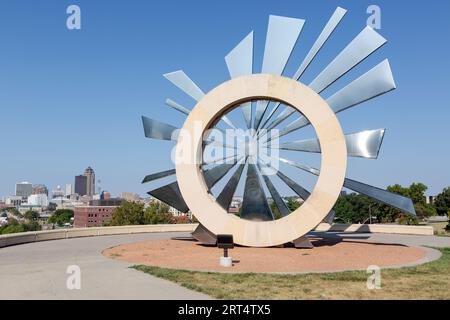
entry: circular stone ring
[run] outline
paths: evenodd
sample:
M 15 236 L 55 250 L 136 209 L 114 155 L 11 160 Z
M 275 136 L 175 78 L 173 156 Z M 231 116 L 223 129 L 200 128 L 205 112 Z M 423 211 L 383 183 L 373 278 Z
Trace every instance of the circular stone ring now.
M 180 190 L 186 203 L 199 222 L 215 234 L 232 234 L 236 244 L 254 247 L 276 246 L 296 240 L 312 230 L 323 221 L 334 205 L 342 189 L 346 173 L 347 157 L 346 141 L 336 116 L 325 100 L 308 87 L 294 80 L 274 75 L 258 74 L 237 78 L 224 83 L 212 90 L 197 104 L 188 117 L 179 135 L 176 153 L 176 174 Z M 283 218 L 275 221 L 259 222 L 242 219 L 228 212 L 219 205 L 210 193 L 204 180 L 201 167 L 203 156 L 203 133 L 221 116 L 234 107 L 249 100 L 275 100 L 290 106 L 303 114 L 310 122 L 314 128 L 320 143 L 321 153 L 321 170 L 316 184 L 310 196 L 300 208 Z M 190 161 L 186 161 L 186 150 L 190 150 L 191 156 Z

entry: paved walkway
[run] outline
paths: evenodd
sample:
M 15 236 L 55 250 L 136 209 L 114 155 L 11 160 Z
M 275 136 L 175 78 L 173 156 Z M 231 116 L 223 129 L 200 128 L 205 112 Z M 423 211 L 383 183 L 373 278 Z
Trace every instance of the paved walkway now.
M 101 253 L 104 249 L 126 243 L 130 243 L 154 239 L 168 239 L 174 236 L 188 236 L 182 233 L 155 234 L 123 235 L 102 237 L 71 239 L 36 243 L 4 248 L 0 249 L 0 300 L 5 299 L 154 299 L 158 300 L 165 299 L 183 300 L 188 299 L 207 299 L 210 297 L 189 290 L 172 283 L 129 268 L 129 264 L 106 258 Z M 450 247 L 450 238 L 429 236 L 418 236 L 375 234 L 353 234 L 335 233 L 326 235 L 326 237 L 335 237 L 363 241 L 383 243 L 393 243 L 414 246 Z M 81 290 L 67 290 L 66 281 L 69 276 L 66 272 L 68 265 L 78 265 L 81 269 Z M 426 258 L 432 260 L 438 257 L 435 250 L 430 250 L 430 256 Z
M 185 300 L 208 299 L 208 296 L 189 290 L 172 283 L 129 268 L 129 264 L 116 261 L 104 257 L 101 253 L 104 249 L 124 243 L 156 239 L 167 239 L 178 234 L 156 234 L 120 235 L 103 237 L 71 239 L 43 242 L 10 247 L 0 249 L 0 300 L 9 299 L 112 299 Z M 78 265 L 81 269 L 81 290 L 68 290 L 66 284 L 69 275 L 65 273 L 69 265 Z

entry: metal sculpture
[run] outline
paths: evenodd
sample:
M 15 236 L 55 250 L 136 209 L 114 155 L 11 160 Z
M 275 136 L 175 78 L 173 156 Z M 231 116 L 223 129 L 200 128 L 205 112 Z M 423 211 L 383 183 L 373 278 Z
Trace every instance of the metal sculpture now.
M 177 154 L 192 153 L 189 161 L 177 159 L 176 168 L 146 176 L 143 183 L 154 181 L 165 177 L 176 175 L 177 181 L 149 192 L 154 197 L 183 212 L 191 211 L 201 223 L 193 236 L 201 241 L 214 244 L 216 234 L 233 234 L 236 244 L 259 247 L 280 245 L 291 241 L 301 246 L 310 247 L 305 235 L 324 220 L 331 224 L 334 217 L 333 207 L 343 186 L 411 214 L 415 214 L 414 206 L 410 199 L 345 177 L 347 161 L 347 156 L 374 159 L 378 157 L 385 133 L 384 129 L 370 130 L 344 135 L 335 114 L 356 106 L 395 89 L 396 85 L 387 59 L 326 99 L 319 96 L 325 90 L 385 44 L 386 40 L 370 27 L 365 27 L 308 86 L 301 83 L 302 76 L 345 16 L 346 10 L 337 8 L 291 79 L 282 76 L 305 23 L 302 19 L 274 16 L 270 15 L 261 73 L 256 75 L 253 71 L 253 32 L 249 33 L 225 58 L 232 81 L 225 82 L 206 94 L 182 70 L 163 75 L 198 103 L 192 111 L 173 100 L 167 98 L 166 105 L 188 116 L 182 129 L 159 121 L 143 117 L 143 124 L 146 138 L 177 141 Z M 214 129 L 226 131 L 218 125 L 223 123 L 228 129 L 239 130 L 228 114 L 235 109 L 241 109 L 246 129 L 252 130 L 250 136 L 270 150 L 285 150 L 321 154 L 321 170 L 281 157 L 275 160 L 318 177 L 314 189 L 310 192 L 250 150 L 245 138 L 239 140 L 246 152 L 219 159 L 204 161 L 205 148 L 217 146 L 229 149 L 238 149 L 238 147 L 212 139 L 208 131 Z M 306 202 L 298 209 L 291 213 L 273 182 L 273 176 L 266 174 L 271 170 L 283 183 Z M 279 143 L 279 139 L 310 125 L 315 129 L 318 139 L 306 139 Z M 227 213 L 240 181 L 245 181 L 242 209 L 239 216 Z M 264 187 L 266 187 L 282 219 L 275 219 L 268 202 Z M 220 182 L 224 184 L 218 196 L 213 198 L 211 190 Z M 297 118 L 278 130 L 285 121 L 297 114 Z M 242 177 L 246 168 L 246 178 Z M 203 134 L 195 135 L 198 130 Z

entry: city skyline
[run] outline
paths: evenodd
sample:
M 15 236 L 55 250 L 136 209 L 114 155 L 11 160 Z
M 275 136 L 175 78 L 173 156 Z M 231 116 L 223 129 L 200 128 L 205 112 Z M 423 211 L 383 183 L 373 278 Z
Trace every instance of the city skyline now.
M 166 157 L 173 145 L 166 142 L 150 142 L 143 137 L 139 115 L 155 116 L 160 114 L 171 124 L 180 126 L 184 120 L 182 116 L 164 106 L 165 98 L 172 98 L 189 107 L 195 105 L 192 100 L 180 94 L 161 75 L 182 68 L 207 92 L 228 78 L 222 57 L 249 31 L 255 29 L 255 70 L 259 70 L 267 17 L 271 14 L 310 18 L 286 71 L 295 69 L 328 17 L 338 5 L 350 10 L 342 28 L 338 30 L 329 47 L 338 50 L 363 27 L 368 16 L 366 10 L 370 2 L 332 1 L 315 3 L 287 2 L 282 3 L 254 2 L 240 3 L 241 11 L 233 12 L 228 4 L 216 4 L 218 10 L 225 14 L 217 16 L 204 16 L 199 9 L 202 3 L 187 4 L 171 2 L 154 4 L 138 1 L 131 8 L 104 1 L 95 2 L 77 1 L 82 10 L 83 28 L 77 32 L 65 29 L 65 4 L 27 4 L 28 10 L 23 10 L 23 0 L 8 4 L 0 4 L 0 30 L 4 46 L 0 67 L 0 102 L 3 118 L 8 119 L 0 129 L 0 135 L 4 140 L 3 149 L 10 151 L 0 158 L 0 196 L 11 195 L 13 186 L 20 181 L 43 183 L 51 188 L 68 183 L 84 164 L 93 165 L 106 190 L 114 194 L 127 190 L 143 195 L 153 187 L 139 184 L 145 175 L 174 167 Z M 383 188 L 396 183 L 407 185 L 421 181 L 430 187 L 427 194 L 434 195 L 450 184 L 450 176 L 443 159 L 450 157 L 449 148 L 443 148 L 450 112 L 444 103 L 449 100 L 445 70 L 449 70 L 450 62 L 445 57 L 450 45 L 442 40 L 448 27 L 449 3 L 432 2 L 426 7 L 404 1 L 392 2 L 378 1 L 382 14 L 382 27 L 379 32 L 388 39 L 388 44 L 356 72 L 345 76 L 340 86 L 381 58 L 389 57 L 398 87 L 396 91 L 338 117 L 350 133 L 365 128 L 387 128 L 386 139 L 377 162 L 365 162 L 352 158 L 348 176 Z M 324 65 L 313 65 L 305 78 L 311 79 Z M 337 52 L 320 52 L 323 63 L 327 63 Z M 34 132 L 39 132 L 46 143 L 31 143 Z M 185 28 L 174 27 L 165 17 L 169 15 Z M 407 10 L 408 23 L 400 22 Z M 154 157 L 155 149 L 162 151 Z M 167 29 L 163 35 L 159 28 Z

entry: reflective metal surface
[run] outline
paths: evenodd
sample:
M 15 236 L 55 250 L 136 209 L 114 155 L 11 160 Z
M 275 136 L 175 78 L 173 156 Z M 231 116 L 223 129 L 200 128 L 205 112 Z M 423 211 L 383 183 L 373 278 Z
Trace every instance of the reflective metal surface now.
M 271 15 L 269 21 L 262 67 L 261 73 L 281 75 L 283 72 L 304 25 L 305 20 Z M 266 110 L 267 109 L 268 103 L 264 101 L 258 101 L 257 104 L 254 125 L 254 129 L 258 128 Z
M 225 164 L 219 165 L 211 169 L 209 169 L 204 172 L 204 176 L 205 182 L 209 189 L 210 188 L 211 188 L 219 181 L 235 166 L 236 162 L 235 160 L 232 164 Z
M 197 85 L 193 80 L 186 75 L 184 71 L 180 70 L 165 74 L 163 76 L 177 87 L 195 100 L 199 101 L 206 95 Z M 222 120 L 226 123 L 232 128 L 236 128 L 232 122 L 226 116 L 222 116 Z
M 163 76 L 172 83 L 184 92 L 195 100 L 200 101 L 205 95 L 203 91 L 197 86 L 193 80 L 187 76 L 183 70 L 179 70 L 174 72 L 164 74 Z
M 344 183 L 344 187 L 365 195 L 369 197 L 380 201 L 386 204 L 394 207 L 413 215 L 416 215 L 414 205 L 411 199 L 402 196 L 397 194 L 392 193 L 382 189 L 372 186 L 350 179 L 346 179 Z
M 339 91 L 329 98 L 328 97 L 327 102 L 333 110 L 337 113 L 379 96 L 397 88 L 394 80 L 388 60 L 387 59 Z
M 231 78 L 235 78 L 246 75 L 249 75 L 253 73 L 253 31 L 243 39 L 225 58 L 225 59 Z M 242 105 L 241 107 L 248 130 L 251 128 L 251 118 L 252 114 L 251 101 Z
M 236 158 L 236 155 L 231 155 L 233 156 L 222 157 L 215 159 L 211 159 L 211 161 L 203 163 L 203 166 L 215 164 L 221 164 L 226 163 L 230 164 L 235 162 Z
M 256 165 L 250 163 L 248 166 L 246 184 L 245 183 L 244 197 L 240 217 L 244 219 L 256 221 L 269 221 L 274 220 L 272 213 L 269 206 L 262 186 L 257 172 Z
M 318 93 L 320 93 L 337 80 L 361 62 L 386 43 L 386 40 L 379 34 L 370 27 L 366 27 L 323 71 L 310 83 L 309 87 Z
M 277 126 L 277 125 L 281 123 L 289 117 L 294 113 L 295 113 L 295 109 L 291 108 L 292 107 L 287 106 L 272 123 L 268 126 L 267 125 L 267 130 L 270 130 Z
M 385 132 L 385 129 L 380 129 L 376 130 L 369 130 L 345 135 L 347 148 L 348 156 L 375 159 L 377 158 L 382 144 Z M 293 142 L 281 143 L 278 148 L 284 150 L 299 151 L 317 153 L 321 153 L 320 142 L 316 139 L 311 139 L 307 140 L 302 140 Z
M 413 215 L 417 215 L 416 214 L 413 203 L 411 199 L 395 194 L 388 191 L 353 180 L 347 178 L 344 182 L 344 187 L 367 196 L 404 211 Z M 307 166 L 288 160 L 280 158 L 280 162 L 281 161 L 295 167 L 318 176 L 321 172 L 317 169 L 311 168 Z
M 309 52 L 301 64 L 296 72 L 293 77 L 294 79 L 299 80 L 305 71 L 336 28 L 343 18 L 347 11 L 345 9 L 338 7 L 335 11 L 332 16 L 311 48 Z M 294 114 L 294 109 L 288 106 L 287 107 L 284 112 L 278 116 L 276 120 L 271 123 L 267 128 L 272 128 L 279 124 L 289 117 L 293 112 Z M 281 103 L 277 103 L 274 107 L 261 127 L 265 129 L 267 124 L 279 107 Z
M 279 158 L 280 161 L 287 164 L 305 171 L 318 176 L 320 174 L 320 170 L 303 165 L 304 164 L 297 163 L 293 161 L 282 158 Z
M 198 226 L 192 234 L 192 237 L 204 245 L 216 246 L 217 242 L 217 236 L 214 234 L 201 224 L 198 225 Z
M 159 200 L 180 211 L 181 212 L 185 213 L 189 211 L 189 209 L 184 200 L 182 196 L 177 182 L 175 182 L 170 184 L 154 190 L 148 192 L 148 194 Z
M 299 80 L 302 75 L 318 53 L 325 43 L 329 38 L 347 12 L 345 9 L 338 7 L 333 14 L 328 22 L 315 42 L 311 48 L 309 52 L 300 66 L 296 72 L 293 78 Z
M 170 99 L 167 99 L 165 104 L 176 110 L 186 115 L 189 115 L 190 111 L 190 110 L 181 105 Z
M 355 157 L 359 157 L 371 159 L 377 159 L 379 154 L 380 149 L 382 144 L 385 132 L 385 129 L 380 129 L 378 130 L 369 130 L 351 134 L 346 135 L 346 140 L 348 155 Z
M 275 187 L 272 183 L 270 179 L 267 175 L 261 174 L 270 193 L 274 202 L 280 213 L 283 217 L 289 215 L 290 211 L 281 196 L 278 192 Z M 260 170 L 260 172 L 262 171 L 259 163 L 258 166 Z
M 182 196 L 177 182 L 175 182 L 148 192 L 148 194 L 171 206 L 184 213 L 188 212 L 189 210 Z M 204 176 L 208 188 L 212 188 L 235 164 L 223 164 L 225 165 L 220 165 L 212 169 L 205 171 Z
M 142 116 L 142 119 L 145 135 L 148 138 L 157 139 L 162 140 L 177 141 L 179 130 L 179 128 L 170 125 L 153 119 Z
M 177 141 L 179 133 L 179 128 L 170 125 L 144 116 L 142 116 L 143 125 L 144 129 L 145 136 L 148 138 L 162 140 Z M 236 149 L 236 146 L 228 145 L 222 143 L 224 142 L 207 140 L 206 139 L 205 144 L 212 147 L 222 147 L 232 149 Z
M 170 169 L 172 170 L 169 170 L 152 174 L 151 175 L 147 175 L 142 182 L 143 183 L 145 183 L 153 181 L 176 174 L 176 170 L 174 169 Z
M 395 89 L 396 87 L 388 60 L 384 60 L 384 61 L 327 99 L 327 102 L 336 114 L 337 113 L 358 105 L 369 100 L 391 91 Z M 294 131 L 304 127 L 310 124 L 308 120 L 302 116 L 291 123 L 287 127 L 280 131 L 279 137 L 286 135 Z
M 224 188 L 217 198 L 216 200 L 222 207 L 223 208 L 228 211 L 235 193 L 245 167 L 246 163 L 245 162 L 241 164 L 240 164 L 237 169 Z
M 307 200 L 311 193 L 304 188 L 299 185 L 294 181 L 282 173 L 283 172 L 278 171 L 277 174 L 280 179 L 287 185 L 301 198 L 305 201 Z
M 277 171 L 278 177 L 285 183 L 299 196 L 300 196 L 305 202 L 310 195 L 310 192 L 299 185 L 294 181 L 279 171 Z M 308 172 L 319 175 L 320 171 L 319 170 L 307 167 L 289 160 L 284 159 L 279 157 L 279 160 L 283 162 L 299 168 Z M 331 210 L 329 214 L 325 217 L 324 221 L 330 224 L 334 221 L 334 218 L 336 214 L 334 210 Z M 266 164 L 263 165 L 270 167 Z

